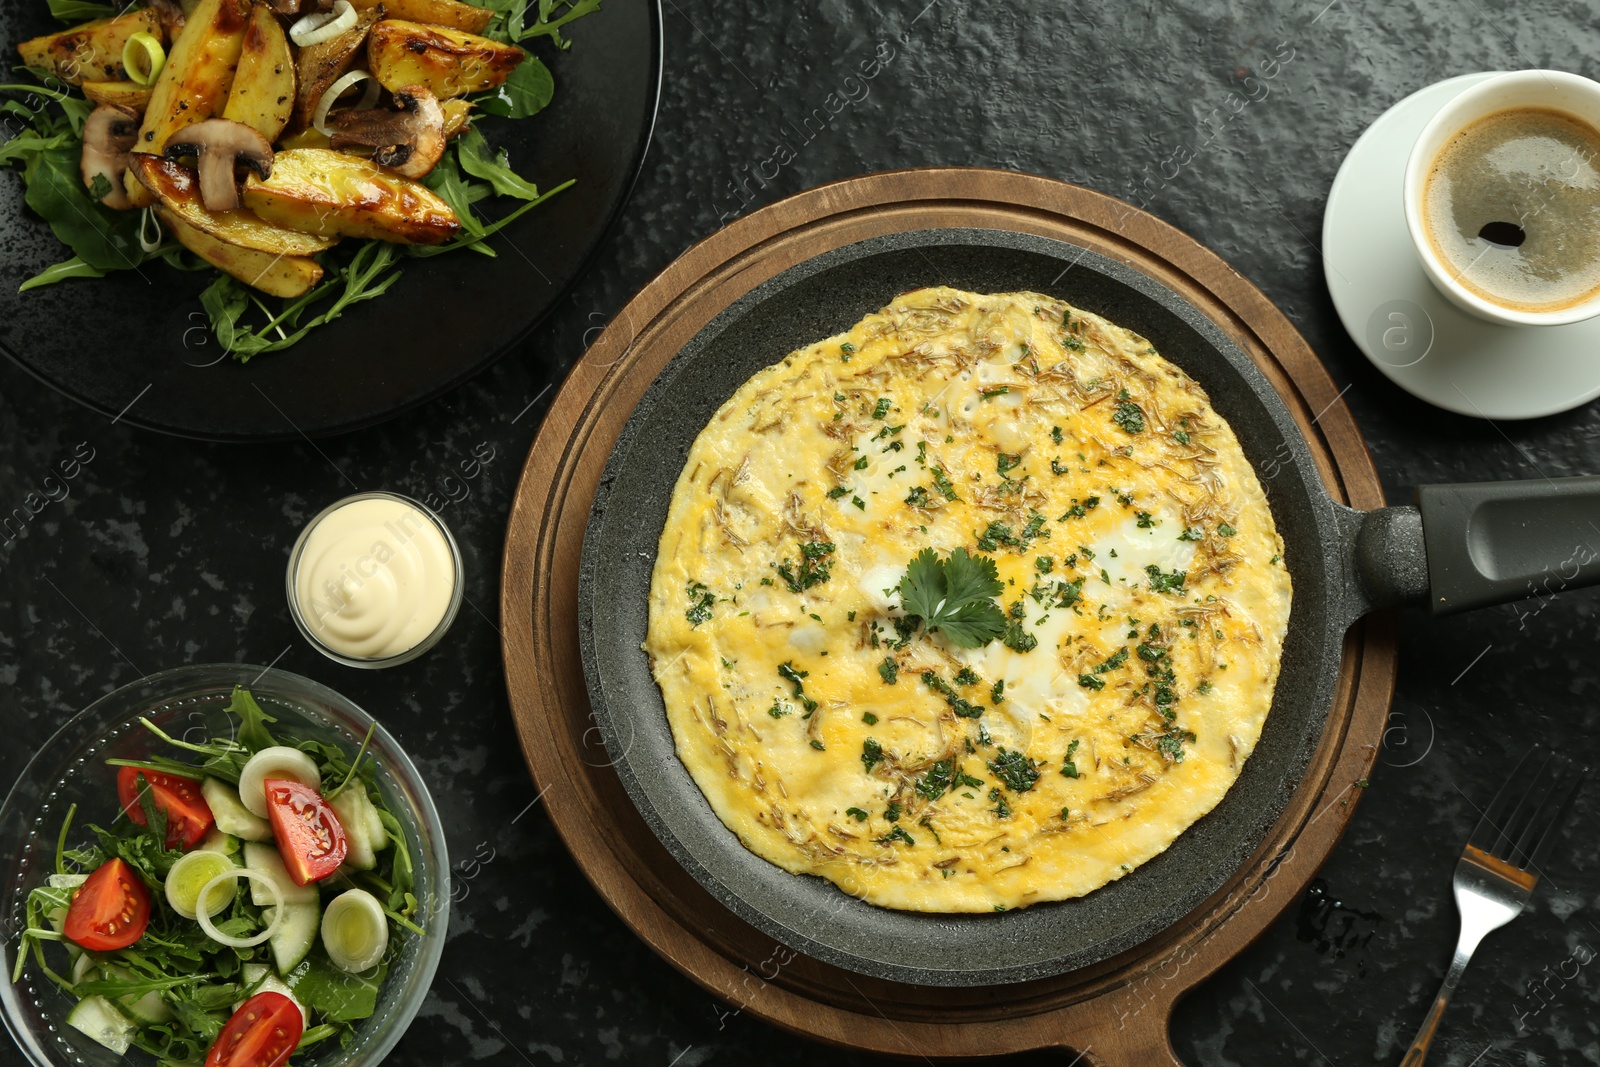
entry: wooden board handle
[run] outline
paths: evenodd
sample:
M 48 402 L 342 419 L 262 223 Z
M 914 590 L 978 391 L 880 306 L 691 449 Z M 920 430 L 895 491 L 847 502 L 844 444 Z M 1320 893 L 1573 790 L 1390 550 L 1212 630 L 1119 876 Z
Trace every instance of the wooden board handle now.
M 1172 1048 L 1169 1033 L 1169 1022 L 1172 1004 L 1146 1005 L 1145 1010 L 1134 1013 L 1097 1012 L 1087 1026 L 1073 1027 L 1072 1038 L 1061 1043 L 1070 1052 L 1069 1067 L 1187 1067 Z

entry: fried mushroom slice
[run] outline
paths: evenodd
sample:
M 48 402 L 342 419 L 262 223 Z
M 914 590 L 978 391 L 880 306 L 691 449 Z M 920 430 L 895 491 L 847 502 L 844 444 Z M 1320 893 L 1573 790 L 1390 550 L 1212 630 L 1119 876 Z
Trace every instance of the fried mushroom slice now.
M 409 85 L 396 90 L 393 95 L 394 108 L 342 109 L 329 114 L 326 124 L 334 129 L 329 146 L 336 150 L 360 149 L 370 151 L 373 161 L 403 177 L 418 180 L 430 172 L 442 156 L 446 144 L 444 111 L 434 95 L 425 85 Z
M 236 172 L 239 167 L 247 167 L 264 180 L 270 177 L 274 153 L 270 143 L 255 129 L 242 123 L 222 118 L 211 118 L 184 128 L 174 135 L 164 154 L 169 158 L 196 156 L 202 203 L 212 212 L 235 210 L 240 202 Z
M 117 210 L 127 210 L 135 207 L 125 190 L 123 178 L 131 151 L 137 139 L 140 116 L 133 108 L 112 104 L 103 104 L 92 110 L 84 125 L 80 168 L 85 185 L 92 191 L 101 186 L 110 190 L 98 199 L 104 206 Z

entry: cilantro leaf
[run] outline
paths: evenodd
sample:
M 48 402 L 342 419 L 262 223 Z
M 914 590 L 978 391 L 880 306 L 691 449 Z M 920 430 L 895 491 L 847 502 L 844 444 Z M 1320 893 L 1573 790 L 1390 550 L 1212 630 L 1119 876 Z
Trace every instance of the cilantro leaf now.
M 907 613 L 920 617 L 930 630 L 939 629 L 956 645 L 962 647 L 980 647 L 1000 636 L 1005 631 L 1005 617 L 993 598 L 1004 590 L 995 562 L 990 557 L 969 555 L 964 548 L 956 548 L 946 560 L 940 560 L 934 550 L 925 548 L 911 560 L 898 589 Z

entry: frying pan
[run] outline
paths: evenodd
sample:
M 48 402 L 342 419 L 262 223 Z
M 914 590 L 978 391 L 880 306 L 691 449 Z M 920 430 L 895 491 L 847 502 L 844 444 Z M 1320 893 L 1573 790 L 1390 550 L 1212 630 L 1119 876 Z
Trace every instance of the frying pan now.
M 934 986 L 992 986 L 1048 977 L 1109 958 L 1163 930 L 1212 894 L 1252 854 L 1287 804 L 1322 733 L 1339 673 L 1342 639 L 1352 622 L 1375 609 L 1425 603 L 1435 615 L 1524 598 L 1546 589 L 1600 583 L 1600 482 L 1600 477 L 1424 487 L 1414 506 L 1357 512 L 1330 499 L 1299 429 L 1266 378 L 1216 325 L 1178 295 L 1142 274 L 1079 246 L 1030 235 L 986 229 L 939 229 L 898 233 L 834 249 L 778 274 L 733 303 L 695 335 L 651 385 L 617 441 L 599 484 L 586 533 L 579 580 L 579 643 L 594 716 L 620 779 L 648 825 L 690 874 L 731 911 L 780 943 L 834 965 L 887 980 Z M 1259 745 L 1223 801 L 1155 859 L 1086 897 L 991 915 L 946 915 L 892 911 L 854 899 L 819 877 L 791 875 L 745 849 L 715 815 L 676 754 L 661 697 L 643 651 L 651 570 L 673 487 L 692 442 L 720 405 L 752 374 L 809 342 L 841 331 L 903 292 L 937 283 L 980 292 L 1031 290 L 1057 296 L 1139 333 L 1201 384 L 1236 434 L 1268 494 L 1295 589 L 1279 683 Z

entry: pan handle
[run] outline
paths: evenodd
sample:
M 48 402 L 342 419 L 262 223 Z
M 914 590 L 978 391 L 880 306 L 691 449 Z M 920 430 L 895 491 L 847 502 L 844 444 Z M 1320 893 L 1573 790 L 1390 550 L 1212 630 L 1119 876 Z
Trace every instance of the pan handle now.
M 1393 507 L 1365 513 L 1342 510 L 1349 543 L 1353 542 L 1354 584 L 1361 598 L 1352 616 L 1374 609 L 1424 602 L 1435 617 L 1535 597 L 1543 599 L 1570 588 L 1600 584 L 1600 475 L 1573 478 L 1431 485 L 1417 490 L 1415 507 Z
M 1557 479 L 1436 485 L 1419 488 L 1417 498 L 1428 561 L 1430 611 L 1437 616 L 1534 597 L 1545 598 L 1569 588 L 1600 584 L 1600 476 Z

